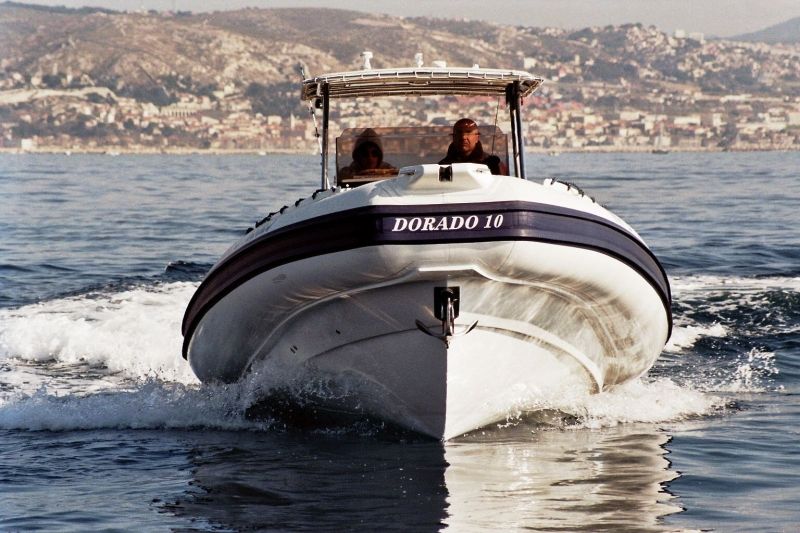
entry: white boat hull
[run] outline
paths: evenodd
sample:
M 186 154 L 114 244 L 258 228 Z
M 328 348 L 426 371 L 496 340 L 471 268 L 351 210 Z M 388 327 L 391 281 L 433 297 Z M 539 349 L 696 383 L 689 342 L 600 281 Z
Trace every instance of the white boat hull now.
M 561 390 L 598 391 L 644 374 L 658 356 L 669 334 L 670 319 L 663 289 L 632 262 L 599 247 L 538 240 L 496 238 L 448 242 L 392 242 L 297 257 L 245 276 L 235 285 L 194 306 L 200 310 L 189 323 L 185 348 L 190 364 L 201 380 L 232 382 L 257 372 L 266 389 L 313 390 L 315 400 L 335 407 L 369 414 L 437 439 L 447 439 L 517 415 L 519 411 Z M 474 330 L 445 342 L 421 332 L 414 323 L 417 319 L 433 331 L 442 328 L 432 309 L 435 287 L 460 287 L 460 313 L 456 323 L 456 334 L 477 321 Z M 396 215 L 385 224 L 401 226 Z M 222 260 L 237 261 L 235 250 Z M 452 217 L 430 223 L 451 224 Z

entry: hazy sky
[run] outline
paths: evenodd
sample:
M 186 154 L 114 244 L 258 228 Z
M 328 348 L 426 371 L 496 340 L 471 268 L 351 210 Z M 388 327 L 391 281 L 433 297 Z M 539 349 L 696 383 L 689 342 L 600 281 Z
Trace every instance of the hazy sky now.
M 253 7 L 332 7 L 405 16 L 430 16 L 480 19 L 509 24 L 571 28 L 632 22 L 640 22 L 670 32 L 676 29 L 704 33 L 708 36 L 729 36 L 758 30 L 800 15 L 800 0 L 500 0 L 372 0 L 368 2 L 353 0 L 80 0 L 26 0 L 30 3 L 71 7 L 96 6 L 119 10 L 153 9 L 164 10 L 209 11 Z

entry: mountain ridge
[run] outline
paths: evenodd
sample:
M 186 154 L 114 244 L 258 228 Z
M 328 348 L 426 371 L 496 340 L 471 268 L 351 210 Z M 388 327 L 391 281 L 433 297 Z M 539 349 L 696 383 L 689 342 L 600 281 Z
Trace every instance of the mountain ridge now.
M 751 42 L 761 42 L 769 44 L 776 44 L 780 43 L 791 44 L 800 43 L 800 17 L 796 17 L 786 21 L 767 27 L 757 31 L 738 35 L 731 38 L 731 40 Z

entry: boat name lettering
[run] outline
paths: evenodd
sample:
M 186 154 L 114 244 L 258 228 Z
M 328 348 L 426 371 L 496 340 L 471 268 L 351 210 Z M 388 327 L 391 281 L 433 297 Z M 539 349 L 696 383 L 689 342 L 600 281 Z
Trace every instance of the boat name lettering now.
M 497 229 L 503 227 L 504 219 L 504 214 L 482 214 L 478 215 L 448 215 L 428 216 L 394 217 L 389 218 L 390 232 L 401 232 L 405 231 L 416 232 L 447 231 L 466 230 Z

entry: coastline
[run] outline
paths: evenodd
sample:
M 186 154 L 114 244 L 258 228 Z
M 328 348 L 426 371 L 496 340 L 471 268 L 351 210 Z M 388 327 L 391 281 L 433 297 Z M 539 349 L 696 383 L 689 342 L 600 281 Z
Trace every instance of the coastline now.
M 316 153 L 306 150 L 291 150 L 287 149 L 273 150 L 238 149 L 213 149 L 179 148 L 160 149 L 150 148 L 122 148 L 113 146 L 88 148 L 68 148 L 47 146 L 28 149 L 0 147 L 0 154 L 55 154 L 74 155 L 83 154 L 110 155 L 114 156 L 119 155 L 279 155 L 316 155 Z
M 43 146 L 38 148 L 0 147 L 0 154 L 30 155 L 41 154 L 60 154 L 69 155 L 88 154 L 116 156 L 121 155 L 284 155 L 318 155 L 317 150 L 263 149 L 226 149 L 170 148 L 153 148 L 141 147 L 133 149 L 113 146 L 85 148 L 67 148 L 52 146 Z M 588 146 L 576 148 L 559 147 L 553 148 L 525 147 L 526 154 L 549 155 L 556 155 L 572 153 L 653 153 L 655 147 L 649 146 L 615 147 L 609 146 Z M 705 152 L 709 153 L 738 152 L 779 152 L 800 151 L 800 145 L 776 146 L 740 145 L 726 148 L 708 147 L 675 147 L 667 149 L 666 153 L 694 153 Z

